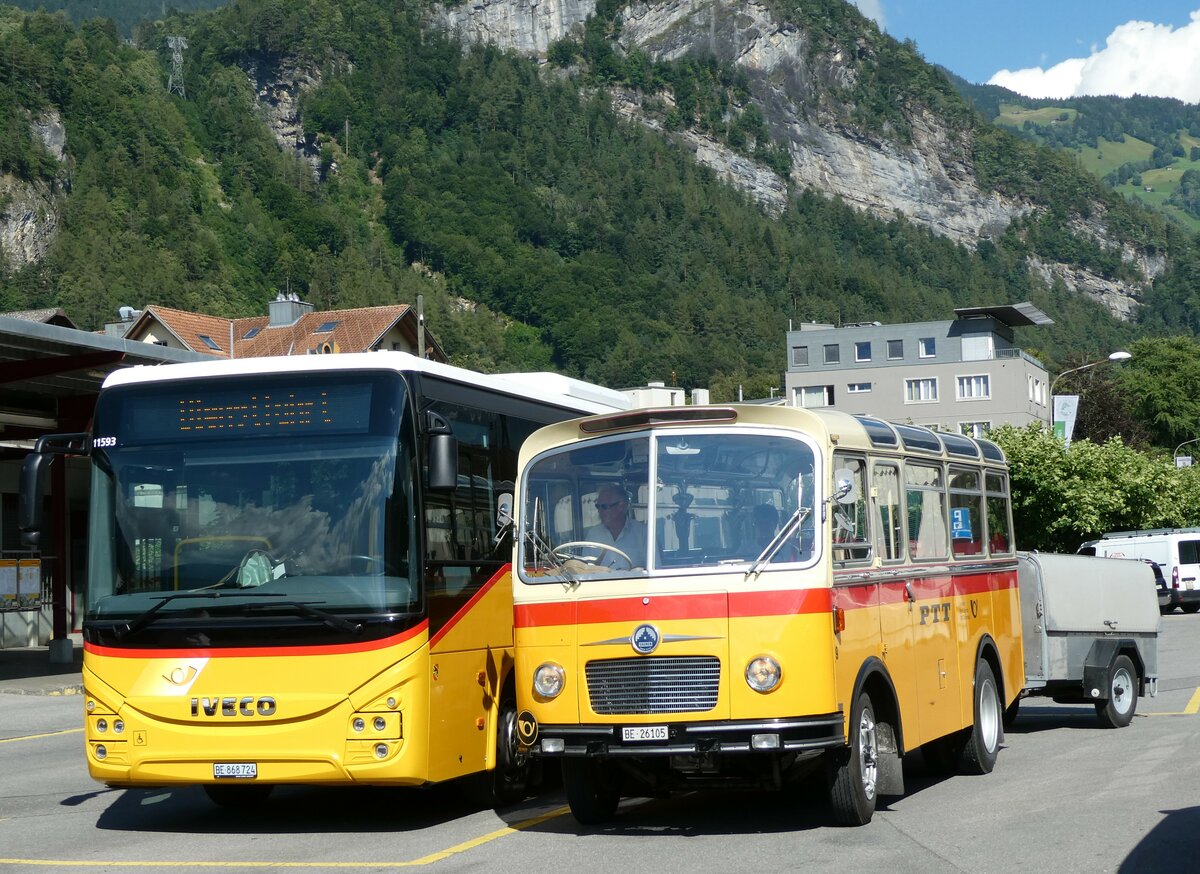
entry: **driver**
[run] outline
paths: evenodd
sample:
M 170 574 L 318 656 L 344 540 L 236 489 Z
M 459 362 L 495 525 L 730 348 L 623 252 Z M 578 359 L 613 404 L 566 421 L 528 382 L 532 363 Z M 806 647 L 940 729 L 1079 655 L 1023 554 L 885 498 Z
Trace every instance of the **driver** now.
M 647 532 L 644 524 L 629 517 L 629 498 L 623 487 L 615 483 L 604 483 L 598 488 L 595 506 L 599 512 L 600 524 L 588 528 L 584 535 L 586 540 L 613 546 L 630 556 L 636 566 L 644 566 L 647 553 Z M 598 558 L 598 563 L 615 570 L 630 570 L 630 564 L 619 554 L 605 550 Z

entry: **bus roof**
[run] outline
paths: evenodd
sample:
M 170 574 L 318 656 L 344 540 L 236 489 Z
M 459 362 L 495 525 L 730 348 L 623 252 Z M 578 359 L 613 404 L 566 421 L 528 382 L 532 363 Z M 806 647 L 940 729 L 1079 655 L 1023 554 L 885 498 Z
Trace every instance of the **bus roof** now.
M 920 426 L 886 422 L 873 417 L 830 410 L 806 409 L 782 406 L 744 405 L 728 405 L 645 408 L 601 414 L 546 426 L 534 435 L 522 449 L 522 457 L 529 457 L 551 447 L 586 437 L 637 430 L 647 427 L 701 427 L 735 423 L 768 427 L 796 428 L 835 444 L 840 449 L 900 451 L 937 458 L 998 464 L 1006 462 L 1002 450 L 991 441 L 933 430 Z
M 586 413 L 601 414 L 630 409 L 631 400 L 621 392 L 554 373 L 518 373 L 489 375 L 424 359 L 399 351 L 303 356 L 285 356 L 205 361 L 155 366 L 138 366 L 114 371 L 103 383 L 102 389 L 134 384 L 253 375 L 362 370 L 424 373 L 467 385 L 475 386 L 516 397 L 531 398 Z

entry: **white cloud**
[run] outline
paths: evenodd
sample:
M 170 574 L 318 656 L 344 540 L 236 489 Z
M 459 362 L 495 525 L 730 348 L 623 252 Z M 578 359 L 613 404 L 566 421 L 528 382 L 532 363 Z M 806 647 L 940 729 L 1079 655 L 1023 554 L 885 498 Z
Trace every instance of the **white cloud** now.
M 1174 98 L 1191 103 L 1200 103 L 1200 10 L 1191 13 L 1191 22 L 1179 28 L 1142 21 L 1131 21 L 1114 28 L 1102 49 L 1093 49 L 1089 57 L 1070 59 L 1046 69 L 1040 67 L 1012 71 L 1005 69 L 994 74 L 988 82 L 1034 98 L 1059 98 L 1088 95 L 1114 95 L 1126 97 L 1136 94 Z
M 854 4 L 864 16 L 875 21 L 880 29 L 884 30 L 886 26 L 885 14 L 882 0 L 851 0 Z

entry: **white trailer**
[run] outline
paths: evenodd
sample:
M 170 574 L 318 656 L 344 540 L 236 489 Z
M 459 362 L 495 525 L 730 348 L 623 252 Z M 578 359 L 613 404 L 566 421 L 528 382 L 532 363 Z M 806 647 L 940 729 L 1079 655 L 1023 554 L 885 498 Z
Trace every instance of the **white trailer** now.
M 1161 624 L 1154 574 L 1143 561 L 1038 553 L 1018 553 L 1018 577 L 1022 616 L 1025 682 L 1021 697 L 1046 696 L 1060 703 L 1093 703 L 1102 725 L 1119 728 L 1132 721 L 1140 695 L 1156 695 L 1158 674 L 1158 635 Z M 1016 701 L 1006 715 L 1007 722 L 1016 717 Z

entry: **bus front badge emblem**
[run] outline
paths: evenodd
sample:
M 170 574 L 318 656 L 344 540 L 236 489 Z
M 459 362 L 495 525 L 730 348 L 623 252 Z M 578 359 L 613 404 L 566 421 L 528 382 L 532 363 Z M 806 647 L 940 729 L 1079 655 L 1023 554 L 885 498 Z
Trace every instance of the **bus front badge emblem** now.
M 642 624 L 635 629 L 630 638 L 631 645 L 635 651 L 641 654 L 650 654 L 657 648 L 660 642 L 660 634 L 654 626 L 649 624 Z

